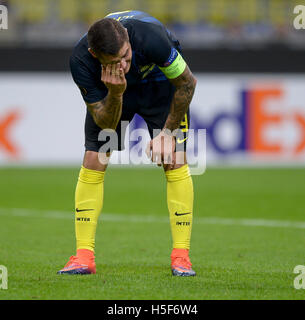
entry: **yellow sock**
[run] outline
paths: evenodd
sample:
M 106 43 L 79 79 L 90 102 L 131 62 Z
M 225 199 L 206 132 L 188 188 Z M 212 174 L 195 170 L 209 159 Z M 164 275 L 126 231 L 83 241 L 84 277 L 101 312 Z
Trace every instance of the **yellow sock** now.
M 82 166 L 80 171 L 75 194 L 75 229 L 77 249 L 88 249 L 94 252 L 95 242 L 95 237 L 98 218 L 102 209 L 103 201 L 103 194 L 104 176 L 105 172 L 88 169 Z
M 173 248 L 190 249 L 190 242 L 192 226 L 193 210 L 193 184 L 188 165 L 187 164 L 175 170 L 169 170 L 165 172 L 167 180 L 167 201 L 170 217 L 170 221 L 173 243 Z

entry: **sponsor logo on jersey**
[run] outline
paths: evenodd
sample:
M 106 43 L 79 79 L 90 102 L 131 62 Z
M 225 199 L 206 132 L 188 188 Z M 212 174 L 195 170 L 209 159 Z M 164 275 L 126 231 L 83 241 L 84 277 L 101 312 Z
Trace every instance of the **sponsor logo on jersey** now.
M 142 79 L 143 79 L 154 69 L 155 65 L 156 64 L 150 64 L 148 65 L 147 65 L 140 67 L 140 72 L 144 74 L 142 74 Z

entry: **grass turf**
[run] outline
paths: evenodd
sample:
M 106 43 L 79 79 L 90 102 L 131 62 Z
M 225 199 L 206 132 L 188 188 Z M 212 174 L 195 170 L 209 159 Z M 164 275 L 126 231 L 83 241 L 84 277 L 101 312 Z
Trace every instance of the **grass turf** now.
M 304 221 L 305 195 L 305 169 L 208 169 L 204 176 L 193 176 L 195 191 L 194 219 L 190 257 L 197 275 L 193 278 L 182 278 L 172 277 L 170 271 L 171 236 L 168 222 L 163 220 L 168 216 L 166 201 L 166 186 L 162 171 L 158 169 L 119 169 L 110 167 L 106 173 L 105 182 L 104 212 L 106 217 L 120 217 L 119 221 L 108 219 L 103 220 L 103 212 L 97 229 L 96 246 L 97 274 L 88 276 L 57 275 L 56 271 L 61 268 L 75 251 L 73 208 L 74 191 L 79 168 L 37 168 L 28 169 L 16 168 L 4 168 L 0 170 L 0 264 L 8 268 L 8 290 L 0 290 L 0 299 L 156 299 L 160 300 L 181 299 L 305 299 L 305 291 L 293 289 L 294 276 L 293 270 L 296 265 L 305 264 L 305 230 L 301 228 L 197 223 L 196 219 L 206 217 L 238 219 L 260 219 Z M 148 223 L 140 219 L 148 215 L 156 218 Z M 29 211 L 18 211 L 17 215 L 9 208 L 23 208 Z M 59 213 L 49 211 L 64 211 Z

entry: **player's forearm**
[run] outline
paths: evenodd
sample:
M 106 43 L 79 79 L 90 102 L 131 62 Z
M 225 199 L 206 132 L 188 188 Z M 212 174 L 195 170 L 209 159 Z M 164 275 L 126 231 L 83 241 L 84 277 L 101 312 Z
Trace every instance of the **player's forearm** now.
M 174 95 L 169 114 L 165 124 L 164 129 L 168 129 L 172 131 L 179 128 L 180 124 L 184 117 L 188 109 L 192 99 L 195 90 L 196 84 L 196 79 L 193 77 L 191 77 L 181 85 L 177 86 Z
M 92 104 L 87 104 L 89 110 L 96 124 L 102 129 L 116 129 L 118 123 L 121 116 L 122 111 L 123 95 L 113 94 L 109 92 L 107 96 L 102 100 L 96 103 Z

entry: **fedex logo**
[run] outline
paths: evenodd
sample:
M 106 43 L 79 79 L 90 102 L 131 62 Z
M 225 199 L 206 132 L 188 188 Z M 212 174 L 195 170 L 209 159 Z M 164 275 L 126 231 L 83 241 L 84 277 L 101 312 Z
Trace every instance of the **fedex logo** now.
M 195 114 L 191 117 L 192 121 L 191 127 L 196 128 L 206 128 L 208 141 L 213 149 L 218 153 L 225 155 L 230 155 L 240 152 L 246 152 L 252 154 L 272 155 L 277 156 L 289 153 L 293 157 L 297 156 L 305 151 L 305 100 L 302 106 L 290 106 L 293 108 L 287 108 L 287 103 L 292 103 L 291 99 L 285 100 L 285 91 L 279 86 L 265 86 L 247 89 L 243 89 L 238 92 L 238 109 L 226 111 L 220 110 L 209 121 L 202 119 L 198 120 L 196 116 L 197 109 L 195 107 Z M 229 124 L 235 128 L 238 133 L 235 137 L 234 143 L 227 146 L 223 145 L 219 136 L 219 132 Z M 303 107 L 301 109 L 292 107 Z
M 16 123 L 20 117 L 19 111 L 15 110 L 13 110 L 6 113 L 0 113 L 0 154 L 3 153 L 13 158 L 18 158 L 19 154 L 19 150 L 18 147 L 15 142 L 11 139 L 10 132 L 11 130 L 16 128 L 15 127 Z

